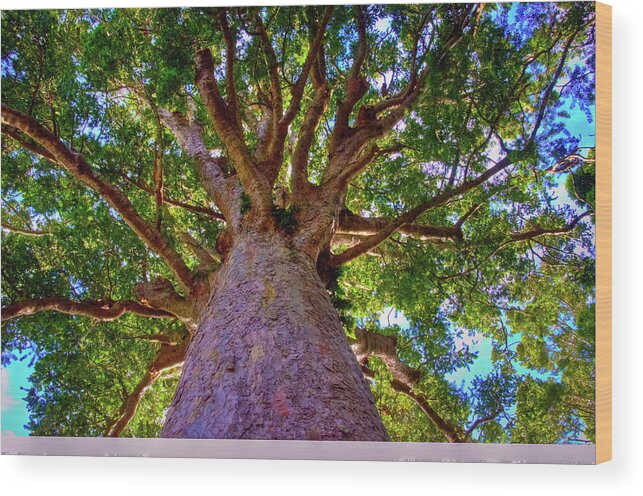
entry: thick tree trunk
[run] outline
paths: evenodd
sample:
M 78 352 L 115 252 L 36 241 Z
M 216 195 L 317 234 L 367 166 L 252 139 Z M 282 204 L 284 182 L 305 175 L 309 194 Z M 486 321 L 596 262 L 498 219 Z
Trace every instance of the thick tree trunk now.
M 310 258 L 292 248 L 281 232 L 238 235 L 226 260 L 216 276 L 215 287 L 188 350 L 181 379 L 162 433 L 162 437 L 252 439 L 274 439 L 383 441 L 388 439 L 366 381 L 350 348 L 335 310 Z

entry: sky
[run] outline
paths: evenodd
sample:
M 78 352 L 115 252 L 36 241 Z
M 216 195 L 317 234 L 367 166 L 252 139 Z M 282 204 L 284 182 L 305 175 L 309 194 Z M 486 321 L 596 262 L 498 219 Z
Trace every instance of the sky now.
M 29 431 L 24 426 L 28 421 L 28 412 L 24 398 L 26 394 L 22 387 L 26 388 L 30 387 L 29 378 L 33 370 L 29 368 L 29 358 L 13 362 L 7 367 L 0 367 L 0 383 L 1 399 L 0 403 L 1 415 L 1 430 L 3 436 L 10 435 L 28 435 Z

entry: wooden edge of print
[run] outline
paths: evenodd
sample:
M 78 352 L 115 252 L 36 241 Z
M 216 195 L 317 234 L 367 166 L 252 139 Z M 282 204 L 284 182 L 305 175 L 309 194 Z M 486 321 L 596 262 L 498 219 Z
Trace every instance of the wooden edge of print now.
M 612 344 L 611 340 L 612 326 L 612 249 L 611 245 L 612 185 L 611 171 L 612 165 L 612 145 L 611 141 L 612 129 L 612 7 L 606 4 L 596 3 L 596 154 L 597 158 L 596 183 L 597 216 L 596 225 L 596 358 L 596 434 L 596 463 L 601 463 L 612 459 Z
M 332 460 L 351 461 L 365 460 L 374 461 L 431 462 L 559 464 L 591 465 L 595 463 L 596 456 L 595 445 L 507 444 L 453 444 L 445 443 L 385 442 L 308 441 L 175 439 L 105 438 L 79 438 L 2 436 L 2 455 L 89 456 L 164 457 L 177 458 L 198 458 Z

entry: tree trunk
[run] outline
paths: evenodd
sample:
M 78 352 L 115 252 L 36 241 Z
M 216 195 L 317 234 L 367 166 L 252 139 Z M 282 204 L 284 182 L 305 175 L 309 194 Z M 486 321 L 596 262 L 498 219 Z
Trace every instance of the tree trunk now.
M 336 312 L 310 258 L 292 247 L 281 232 L 244 234 L 237 237 L 225 262 L 217 273 L 213 291 L 188 350 L 180 382 L 162 433 L 162 437 L 248 439 L 342 440 L 379 441 L 388 440 L 368 385 L 350 348 Z

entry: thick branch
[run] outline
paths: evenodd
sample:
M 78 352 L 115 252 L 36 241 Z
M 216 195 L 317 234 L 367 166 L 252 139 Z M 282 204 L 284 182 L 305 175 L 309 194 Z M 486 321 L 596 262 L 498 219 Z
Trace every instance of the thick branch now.
M 314 64 L 318 56 L 327 24 L 332 13 L 333 7 L 328 6 L 317 30 L 314 40 L 310 44 L 306 58 L 297 82 L 293 86 L 289 105 L 283 115 L 273 111 L 272 134 L 269 142 L 268 159 L 261 165 L 270 185 L 274 183 L 278 175 L 283 161 L 285 142 L 289 127 L 299 111 L 305 88 Z M 310 132 L 311 126 L 313 133 L 325 107 L 325 97 L 317 95 L 313 105 L 314 109 L 305 117 L 304 132 L 308 133 L 303 137 L 302 146 L 298 153 L 297 161 L 301 162 L 303 154 L 307 154 L 306 141 L 311 139 Z M 267 33 L 263 27 L 259 24 L 263 45 L 271 46 Z M 274 76 L 271 71 L 271 85 Z M 301 170 L 301 163 L 297 165 Z M 317 112 L 320 116 L 315 118 Z M 273 53 L 269 60 L 272 60 Z
M 361 76 L 361 70 L 367 55 L 368 43 L 366 29 L 366 20 L 363 6 L 359 5 L 354 7 L 356 21 L 358 34 L 358 41 L 350 73 L 345 82 L 345 98 L 338 104 L 332 141 L 339 141 L 349 128 L 349 118 L 356 104 L 366 92 L 368 88 L 366 81 Z
M 26 139 L 15 129 L 9 126 L 2 126 L 1 129 L 2 134 L 5 134 L 13 139 L 24 148 L 29 151 L 53 162 L 56 162 L 56 158 L 48 151 L 44 148 Z
M 260 174 L 244 140 L 242 132 L 230 110 L 220 95 L 214 76 L 214 66 L 212 54 L 207 48 L 196 52 L 196 82 L 218 136 L 222 140 L 230 158 L 233 162 L 243 189 L 251 198 L 260 215 L 269 215 L 272 203 L 271 198 L 271 187 L 267 179 Z
M 421 393 L 412 390 L 419 381 L 421 376 L 421 372 L 401 362 L 396 351 L 397 341 L 395 337 L 386 336 L 361 329 L 356 329 L 356 339 L 352 344 L 352 348 L 362 368 L 363 373 L 369 377 L 374 378 L 375 373 L 367 367 L 368 356 L 374 356 L 380 358 L 389 369 L 392 375 L 391 385 L 393 389 L 406 395 L 415 401 L 439 430 L 443 433 L 449 442 L 464 442 L 458 429 L 447 420 L 443 419 L 431 406 L 425 396 Z
M 61 298 L 52 297 L 35 300 L 24 300 L 9 305 L 2 308 L 2 322 L 44 311 L 54 311 L 70 315 L 80 315 L 90 317 L 102 321 L 112 321 L 117 319 L 127 312 L 151 318 L 176 318 L 173 314 L 162 309 L 154 308 L 132 301 L 121 301 L 111 302 L 91 301 L 77 302 Z
M 330 248 L 333 249 L 342 246 L 347 247 L 351 247 L 361 243 L 365 238 L 362 236 L 351 234 L 341 234 L 335 233 L 332 238 L 330 242 Z M 383 252 L 380 246 L 371 250 L 370 250 L 365 254 L 375 257 L 381 257 Z
M 400 361 L 397 355 L 397 338 L 367 331 L 359 328 L 355 330 L 356 339 L 351 346 L 354 353 L 360 363 L 372 356 L 380 358 L 389 369 L 394 378 L 411 387 L 420 381 L 421 372 L 412 368 Z
M 134 389 L 125 399 L 119 413 L 119 417 L 106 429 L 106 437 L 118 437 L 133 418 L 140 403 L 145 393 L 160 377 L 162 372 L 182 365 L 185 357 L 188 342 L 187 340 L 179 345 L 162 345 L 155 359 L 149 366 L 144 376 Z
M 144 304 L 160 309 L 173 315 L 180 319 L 191 332 L 196 329 L 197 321 L 198 316 L 194 301 L 185 298 L 177 293 L 170 281 L 162 277 L 158 277 L 154 281 L 139 284 L 136 291 L 138 299 Z
M 330 91 L 326 81 L 313 77 L 313 84 L 315 91 L 315 96 L 311 105 L 308 109 L 304 117 L 304 121 L 299 131 L 299 136 L 293 153 L 292 164 L 291 189 L 294 195 L 297 195 L 305 190 L 308 183 L 308 168 L 309 154 L 315 135 L 316 130 L 324 113 L 330 97 Z
M 354 129 L 348 126 L 348 118 L 354 106 L 366 90 L 366 84 L 363 78 L 355 79 L 351 77 L 347 81 L 354 89 L 348 87 L 346 100 L 339 105 L 330 148 L 331 161 L 324 174 L 323 182 L 328 182 L 337 177 L 345 167 L 346 163 L 353 162 L 355 158 L 368 144 L 390 132 L 402 118 L 420 94 L 430 73 L 440 70 L 440 61 L 461 39 L 465 28 L 468 24 L 473 5 L 466 5 L 461 13 L 456 19 L 451 33 L 436 56 L 438 67 L 428 66 L 419 72 L 421 64 L 417 64 L 417 38 L 412 59 L 412 66 L 408 84 L 400 93 L 372 105 L 364 105 L 359 109 Z M 346 185 L 341 183 L 330 186 L 335 190 L 340 189 Z M 371 161 L 367 160 L 354 174 L 365 168 Z M 426 15 L 421 22 L 420 33 L 426 21 Z M 422 58 L 429 54 L 427 50 Z M 380 117 L 385 111 L 389 112 Z
M 227 103 L 234 116 L 238 126 L 240 122 L 240 117 L 237 102 L 237 94 L 235 86 L 234 71 L 234 67 L 236 60 L 236 44 L 235 37 L 228 23 L 227 14 L 225 10 L 221 10 L 218 15 L 219 22 L 223 34 L 226 47 L 226 81 Z
M 203 186 L 218 207 L 222 212 L 224 217 L 228 222 L 233 223 L 237 216 L 239 209 L 237 202 L 233 197 L 231 188 L 225 176 L 224 167 L 226 159 L 222 157 L 214 158 L 210 153 L 203 138 L 201 126 L 178 112 L 171 112 L 159 107 L 158 112 L 163 123 L 174 135 L 182 149 L 190 156 L 196 159 L 199 166 L 199 173 Z
M 129 200 L 119 189 L 105 181 L 91 169 L 84 156 L 69 148 L 52 133 L 33 118 L 12 109 L 6 105 L 2 105 L 2 123 L 18 129 L 28 136 L 45 149 L 53 156 L 56 162 L 77 179 L 101 195 L 110 206 L 116 210 L 123 219 L 132 229 L 148 246 L 162 257 L 175 274 L 186 292 L 190 291 L 193 281 L 191 272 L 177 252 L 172 249 L 168 242 L 159 231 L 149 224 L 138 214 Z
M 343 209 L 338 216 L 338 225 L 336 231 L 339 234 L 347 234 L 361 236 L 371 236 L 376 234 L 391 224 L 392 219 L 381 217 L 363 217 L 354 214 L 347 209 Z M 441 242 L 447 239 L 453 239 L 460 240 L 462 237 L 462 230 L 457 226 L 434 226 L 414 224 L 406 224 L 397 229 L 398 233 L 423 241 L 432 241 Z
M 163 158 L 162 139 L 163 132 L 160 122 L 157 122 L 157 136 L 154 156 L 153 177 L 156 208 L 156 221 L 155 225 L 157 232 L 161 229 L 163 205 L 164 201 L 164 178 L 162 156 Z
M 402 226 L 412 222 L 425 212 L 439 206 L 443 205 L 451 199 L 463 194 L 475 188 L 506 168 L 514 162 L 508 153 L 507 156 L 473 180 L 463 182 L 460 186 L 443 192 L 424 203 L 404 214 L 377 233 L 367 238 L 361 243 L 348 249 L 342 253 L 331 257 L 330 264 L 336 266 L 343 264 L 366 253 L 385 241 L 398 229 Z M 567 55 L 576 34 L 575 32 L 569 39 L 565 46 L 555 73 L 541 100 L 534 128 L 522 151 L 529 151 L 542 121 L 550 98 L 556 83 L 562 72 Z M 521 237 L 527 235 L 527 239 L 544 234 L 562 234 L 569 231 L 558 233 L 554 231 L 549 233 L 544 230 L 537 230 L 527 233 L 517 233 L 511 236 Z M 448 48 L 453 47 L 461 35 L 460 31 L 460 35 L 455 37 L 447 44 Z M 386 119 L 393 115 L 392 111 Z M 459 32 L 456 28 L 454 32 Z
M 558 173 L 565 172 L 569 170 L 573 167 L 586 163 L 595 163 L 596 159 L 594 158 L 585 157 L 582 155 L 577 153 L 573 153 L 559 160 L 555 163 L 544 170 L 544 172 L 552 173 Z

